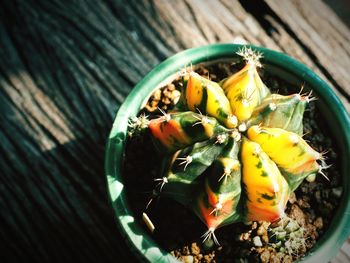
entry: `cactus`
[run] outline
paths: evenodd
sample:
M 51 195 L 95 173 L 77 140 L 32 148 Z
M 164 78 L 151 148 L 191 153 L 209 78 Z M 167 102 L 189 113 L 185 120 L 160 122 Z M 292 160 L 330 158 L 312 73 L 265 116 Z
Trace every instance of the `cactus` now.
M 183 86 L 179 106 L 173 112 L 165 113 L 159 118 L 151 120 L 147 124 L 156 146 L 165 155 L 161 175 L 157 178 L 159 194 L 170 197 L 193 210 L 209 229 L 204 235 L 204 239 L 212 238 L 217 242 L 214 232 L 217 228 L 236 222 L 264 221 L 273 222 L 284 217 L 284 213 L 289 196 L 301 183 L 306 177 L 311 178 L 325 167 L 323 154 L 313 150 L 302 137 L 303 128 L 302 123 L 303 115 L 306 105 L 314 99 L 310 95 L 293 94 L 288 96 L 272 94 L 260 78 L 257 68 L 261 66 L 259 60 L 262 55 L 246 48 L 239 52 L 247 64 L 241 70 L 218 83 L 205 78 L 192 71 L 183 74 Z
M 271 242 L 271 246 L 281 253 L 285 255 L 294 256 L 298 256 L 306 252 L 307 244 L 307 238 L 305 237 L 307 234 L 305 228 L 299 224 L 296 220 L 287 216 L 283 219 L 273 225 L 270 225 L 269 230 L 268 228 L 269 234 L 269 241 Z

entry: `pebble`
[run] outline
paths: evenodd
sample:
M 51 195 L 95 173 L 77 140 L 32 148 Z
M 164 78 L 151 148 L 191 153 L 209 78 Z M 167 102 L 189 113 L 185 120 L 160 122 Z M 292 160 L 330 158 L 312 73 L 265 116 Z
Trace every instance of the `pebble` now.
M 258 226 L 257 222 L 254 221 L 251 227 L 252 230 L 253 228 L 253 230 L 257 228 Z
M 290 195 L 289 200 L 288 201 L 292 204 L 294 204 L 297 200 L 296 196 L 294 192 L 293 191 Z
M 186 263 L 193 263 L 194 261 L 194 257 L 189 255 L 187 256 L 183 256 L 183 262 Z
M 200 254 L 200 249 L 196 243 L 192 243 L 191 246 L 191 252 L 193 255 L 197 255 Z
M 287 256 L 284 257 L 282 263 L 292 263 L 293 262 L 292 257 L 287 255 Z
M 323 221 L 322 217 L 317 217 L 313 224 L 314 224 L 314 226 L 318 229 L 322 229 L 324 224 L 323 225 Z
M 302 208 L 309 208 L 311 207 L 309 203 L 309 198 L 305 196 L 302 197 L 302 198 L 297 201 L 298 205 Z
M 157 89 L 152 95 L 150 99 L 145 107 L 149 112 L 153 112 L 157 110 L 158 108 L 159 107 L 163 109 L 163 110 L 167 110 L 169 106 L 175 105 L 179 100 L 181 93 L 179 90 L 177 90 L 174 84 L 169 84 L 169 85 L 160 89 Z
M 321 192 L 320 191 L 316 191 L 315 193 L 315 197 L 318 203 L 320 203 L 322 201 L 321 196 Z
M 171 101 L 168 97 L 164 97 L 162 100 L 162 103 L 166 104 L 170 104 L 171 102 Z
M 265 235 L 263 234 L 267 231 L 266 230 L 262 225 L 258 228 L 257 233 L 259 236 Z
M 261 240 L 259 236 L 255 236 L 253 239 L 254 246 L 258 247 L 262 247 L 263 245 Z
M 258 229 L 257 232 L 258 235 L 261 236 L 265 235 L 267 234 L 267 230 L 270 224 L 271 223 L 265 222 L 261 222 L 261 224 Z
M 171 83 L 171 84 L 168 85 L 167 88 L 170 92 L 171 91 L 175 90 L 175 85 Z
M 181 92 L 177 90 L 173 90 L 175 91 L 172 91 L 173 100 L 173 104 L 177 104 L 178 100 L 179 101 L 181 94 Z
M 300 226 L 304 226 L 306 223 L 305 216 L 303 212 L 298 205 L 294 204 L 293 204 L 290 211 L 290 217 L 295 219 Z
M 250 236 L 250 234 L 248 233 L 242 233 L 240 236 L 240 241 L 245 241 L 249 240 Z
M 332 191 L 333 196 L 337 198 L 340 198 L 342 194 L 342 187 L 336 187 L 338 188 L 333 188 Z
M 158 101 L 161 99 L 161 93 L 162 93 L 160 89 L 157 89 L 152 95 L 153 100 Z
M 262 252 L 260 256 L 261 262 L 266 263 L 268 263 L 270 259 L 270 252 L 266 250 Z
M 186 246 L 182 248 L 182 254 L 185 255 L 189 255 L 190 254 L 190 250 L 189 250 L 188 246 Z
M 269 238 L 267 232 L 265 233 L 267 234 L 262 235 L 262 237 L 261 238 L 264 243 L 268 244 L 269 242 Z
M 279 253 L 275 254 L 276 253 L 272 254 L 271 252 L 270 257 L 270 263 L 281 263 L 283 259 L 283 253 Z
M 213 261 L 213 255 L 211 254 L 207 254 L 209 255 L 205 255 L 203 259 L 204 259 L 204 262 L 208 263 Z

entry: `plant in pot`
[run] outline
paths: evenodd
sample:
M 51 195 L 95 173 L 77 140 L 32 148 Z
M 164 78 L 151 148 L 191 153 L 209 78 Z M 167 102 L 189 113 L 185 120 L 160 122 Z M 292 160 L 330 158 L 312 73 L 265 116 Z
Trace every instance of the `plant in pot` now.
M 140 205 L 148 208 L 151 219 L 144 213 L 145 223 L 153 230 L 152 221 L 156 213 L 161 214 L 160 218 L 167 218 L 157 207 L 158 198 L 170 197 L 194 213 L 206 226 L 202 245 L 191 244 L 190 249 L 197 250 L 196 256 L 187 252 L 181 253 L 175 249 L 171 254 L 186 261 L 212 260 L 216 252 L 215 261 L 231 259 L 271 261 L 276 260 L 293 260 L 303 256 L 305 260 L 327 260 L 335 254 L 334 241 L 339 246 L 349 232 L 349 206 L 346 201 L 350 193 L 346 175 L 349 171 L 348 163 L 334 164 L 339 171 L 339 176 L 327 174 L 331 183 L 326 181 L 324 151 L 316 151 L 303 138 L 303 115 L 305 108 L 313 99 L 312 95 L 293 94 L 287 87 L 286 95 L 277 95 L 277 90 L 289 85 L 278 81 L 273 93 L 262 81 L 257 68 L 263 64 L 265 74 L 281 78 L 294 86 L 304 82 L 306 89 L 314 90 L 319 100 L 320 117 L 317 121 L 324 121 L 333 133 L 332 137 L 337 143 L 336 150 L 342 158 L 349 156 L 349 119 L 341 104 L 324 82 L 304 66 L 283 54 L 256 47 L 250 48 L 229 44 L 204 47 L 186 51 L 169 59 L 154 70 L 138 85 L 120 109 L 112 130 L 107 148 L 106 169 L 111 197 L 116 213 L 118 226 L 138 259 L 172 261 L 176 259 L 153 242 L 152 237 L 141 225 L 137 209 L 131 212 L 127 199 L 132 200 L 132 192 L 127 197 L 124 188 L 125 183 L 139 164 L 132 163 L 128 157 L 130 151 L 123 157 L 127 131 L 136 145 L 132 150 L 140 149 L 136 159 L 146 160 L 147 165 L 134 174 L 139 181 L 128 180 L 128 190 L 148 179 L 147 187 L 152 189 L 150 182 L 156 182 L 151 201 Z M 318 216 L 322 208 L 315 208 L 311 205 L 332 204 L 332 200 L 338 204 L 337 212 L 327 229 L 309 253 L 304 254 L 323 231 L 323 218 Z M 176 101 L 176 87 L 181 93 L 179 102 L 170 111 L 167 101 Z M 156 153 L 149 152 L 152 146 L 142 144 L 145 138 L 154 142 Z M 226 70 L 241 56 L 246 60 L 245 64 L 236 63 L 233 70 Z M 192 61 L 194 68 L 182 71 L 178 70 Z M 330 196 L 319 196 L 325 184 Z M 229 253 L 223 251 L 230 245 L 239 249 Z M 152 111 L 165 105 L 164 110 L 160 109 L 160 118 Z M 220 227 L 225 234 L 216 236 L 214 231 Z M 220 236 L 230 236 L 222 247 Z M 139 112 L 144 110 L 150 114 L 150 121 Z M 303 216 L 297 216 L 300 207 L 307 211 Z M 167 215 L 174 204 L 168 203 L 165 209 Z M 314 180 L 317 173 L 325 175 L 323 179 Z M 180 218 L 176 218 L 176 225 L 184 224 Z M 158 218 L 155 226 L 166 221 Z M 164 98 L 158 95 L 163 94 L 173 94 Z M 206 63 L 204 67 L 198 67 L 198 63 Z M 227 69 L 221 69 L 224 61 Z M 260 63 L 260 53 L 264 56 Z M 342 200 L 338 199 L 342 190 Z M 146 102 L 152 93 L 151 101 Z

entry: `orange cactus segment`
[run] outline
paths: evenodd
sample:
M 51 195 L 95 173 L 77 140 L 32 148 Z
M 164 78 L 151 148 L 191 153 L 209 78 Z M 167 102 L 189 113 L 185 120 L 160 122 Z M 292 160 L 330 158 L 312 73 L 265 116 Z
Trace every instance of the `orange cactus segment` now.
M 248 131 L 248 138 L 251 140 L 260 144 L 262 148 L 275 163 L 286 172 L 294 174 L 298 174 L 302 172 L 316 172 L 319 167 L 316 161 L 322 158 L 322 155 L 310 147 L 305 140 L 295 133 L 278 128 L 269 128 L 256 126 L 252 126 Z
M 275 211 L 277 212 L 272 211 L 254 203 L 250 202 L 247 203 L 248 214 L 246 219 L 248 222 L 251 221 L 261 221 L 274 222 L 281 218 L 283 215 L 284 214 L 279 211 Z
M 152 119 L 149 125 L 149 128 L 154 138 L 155 138 L 160 141 L 162 145 L 166 147 L 170 151 L 176 148 L 180 145 L 187 145 L 191 143 L 191 139 L 190 139 L 177 121 L 170 119 L 169 121 L 165 121 L 162 117 L 157 119 L 153 120 Z
M 299 167 L 295 167 L 293 170 L 293 174 L 300 174 L 306 171 L 310 171 L 315 172 L 319 170 L 320 169 L 320 165 L 318 164 L 316 160 L 312 159 L 310 159 L 310 160 L 306 162 L 301 164 Z
M 211 228 L 216 229 L 221 226 L 226 219 L 231 216 L 234 211 L 235 204 L 235 200 L 231 198 L 222 196 L 218 196 L 213 192 L 209 190 L 207 193 L 203 193 L 199 196 L 198 201 L 198 212 L 200 217 L 204 222 L 207 226 L 209 230 Z M 220 207 L 217 206 L 220 205 Z
M 281 174 L 275 163 L 264 153 L 258 144 L 245 138 L 242 145 L 241 156 L 243 168 L 242 170 L 243 174 L 242 178 L 244 184 L 247 197 L 247 203 L 246 201 L 247 210 L 246 221 L 261 220 L 272 222 L 283 216 L 285 207 L 289 196 L 289 190 L 287 182 Z
M 269 93 L 268 89 L 263 83 L 260 78 L 256 69 L 256 65 L 252 63 L 248 63 L 244 68 L 227 79 L 222 83 L 222 87 L 226 95 L 229 100 L 233 114 L 237 117 L 239 121 L 245 121 L 250 118 L 254 110 Z
M 220 218 L 212 214 L 211 213 L 212 209 L 211 207 L 207 207 L 203 201 L 204 197 L 203 193 L 198 200 L 198 210 L 199 216 L 208 227 L 208 228 L 217 229 L 220 224 L 222 221 Z
M 210 188 L 210 187 L 206 181 L 205 187 L 207 195 L 207 198 L 209 205 L 214 206 L 219 202 L 219 195 L 218 197 L 217 193 L 213 192 Z

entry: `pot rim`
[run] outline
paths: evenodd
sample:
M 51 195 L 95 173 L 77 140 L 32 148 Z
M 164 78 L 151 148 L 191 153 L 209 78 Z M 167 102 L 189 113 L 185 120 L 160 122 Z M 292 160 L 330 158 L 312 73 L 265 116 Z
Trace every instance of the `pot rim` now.
M 107 142 L 105 160 L 105 174 L 107 181 L 110 200 L 112 204 L 118 228 L 131 250 L 140 261 L 150 261 L 175 262 L 175 258 L 156 244 L 149 235 L 138 223 L 128 205 L 121 174 L 123 157 L 129 117 L 135 116 L 139 112 L 141 104 L 154 88 L 165 79 L 179 71 L 184 65 L 197 64 L 218 59 L 237 58 L 236 52 L 244 46 L 249 47 L 263 54 L 262 64 L 276 67 L 298 78 L 314 90 L 323 105 L 323 114 L 327 116 L 327 120 L 332 122 L 331 125 L 336 125 L 333 129 L 333 136 L 338 140 L 337 145 L 340 151 L 339 157 L 343 160 L 341 169 L 343 184 L 343 195 L 336 213 L 330 225 L 326 231 L 313 247 L 301 260 L 307 262 L 326 262 L 334 256 L 350 233 L 350 202 L 346 202 L 350 197 L 350 178 L 345 176 L 350 174 L 350 162 L 346 161 L 350 155 L 350 118 L 343 104 L 329 86 L 311 70 L 303 64 L 285 54 L 265 48 L 252 45 L 224 44 L 214 44 L 190 49 L 180 52 L 161 63 L 145 76 L 133 89 L 119 109 Z

